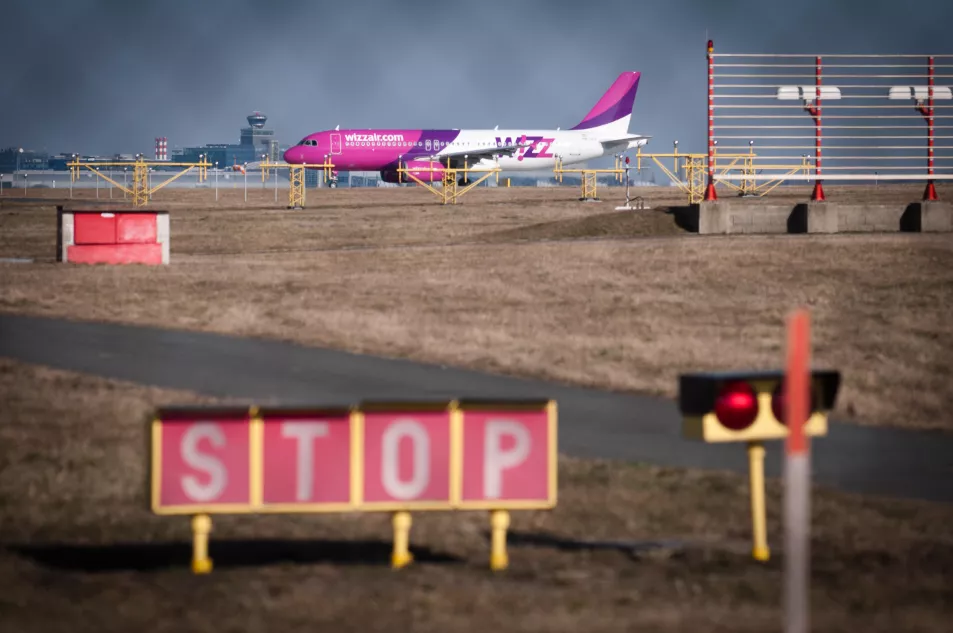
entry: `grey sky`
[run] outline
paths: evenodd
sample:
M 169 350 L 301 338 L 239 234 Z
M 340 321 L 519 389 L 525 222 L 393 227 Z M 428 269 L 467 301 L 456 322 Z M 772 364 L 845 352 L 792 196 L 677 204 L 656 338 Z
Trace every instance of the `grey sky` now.
M 630 130 L 655 136 L 654 149 L 665 152 L 676 137 L 684 150 L 702 149 L 705 125 L 705 29 L 721 52 L 854 53 L 953 53 L 953 1 L 921 0 L 915 4 L 883 0 L 681 0 L 642 2 L 635 0 L 430 2 L 413 0 L 332 2 L 165 0 L 63 2 L 44 0 L 13 0 L 0 8 L 0 51 L 3 67 L 0 95 L 4 120 L 0 133 L 0 147 L 16 145 L 51 151 L 94 153 L 152 151 L 154 136 L 168 136 L 170 147 L 235 141 L 248 112 L 262 110 L 284 145 L 309 133 L 332 127 L 567 127 L 576 124 L 623 69 L 644 72 Z

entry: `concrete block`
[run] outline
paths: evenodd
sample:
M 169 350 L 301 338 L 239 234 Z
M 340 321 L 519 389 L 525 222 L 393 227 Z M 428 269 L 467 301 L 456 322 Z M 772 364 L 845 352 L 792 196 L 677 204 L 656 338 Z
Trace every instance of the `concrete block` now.
M 115 242 L 121 244 L 157 244 L 157 218 L 151 214 L 138 214 L 122 213 L 117 216 Z
M 84 212 L 74 216 L 74 243 L 78 245 L 90 245 L 113 244 L 117 242 L 116 226 L 117 222 L 116 214 L 108 212 Z
M 85 264 L 107 264 L 116 265 L 135 264 L 160 265 L 167 262 L 162 262 L 162 246 L 158 244 L 141 244 L 110 244 L 88 245 L 73 245 L 68 248 L 68 261 L 72 263 Z
M 703 202 L 698 204 L 698 234 L 726 234 L 730 232 L 730 207 L 721 201 L 715 202 Z
M 900 223 L 904 210 L 902 207 L 887 206 L 867 206 L 864 222 L 867 226 L 869 230 L 886 231 L 898 231 L 900 228 Z
M 805 221 L 805 232 L 819 234 L 837 233 L 840 229 L 840 217 L 842 212 L 838 207 L 827 202 L 811 202 L 804 205 Z
M 783 234 L 789 232 L 789 223 L 793 208 L 789 205 L 761 205 L 750 207 L 752 218 L 752 226 L 750 232 L 760 234 Z
M 953 232 L 953 205 L 944 202 L 934 201 L 924 201 L 919 204 L 920 208 L 920 232 Z
M 159 212 L 156 219 L 157 241 L 162 247 L 161 264 L 169 264 L 170 258 L 170 217 L 168 212 Z
M 732 227 L 741 227 L 750 226 L 753 222 L 753 214 L 748 210 L 744 210 L 740 211 L 735 211 L 730 214 L 730 223 Z
M 123 264 L 140 263 L 150 265 L 169 264 L 170 234 L 169 215 L 167 211 L 137 210 L 110 212 L 95 210 L 64 210 L 62 206 L 57 206 L 57 262 Z
M 886 205 L 835 205 L 828 203 L 832 208 L 836 208 L 837 226 L 837 232 L 891 232 L 900 230 L 901 220 L 904 212 L 901 207 Z
M 720 200 L 715 202 L 704 202 L 686 208 L 679 223 L 682 227 L 703 234 L 763 234 L 804 233 L 825 234 L 845 232 L 892 232 L 896 231 L 953 232 L 953 205 L 942 202 L 918 202 L 905 207 L 886 205 L 856 204 L 840 204 L 828 202 L 806 202 L 794 206 L 753 204 L 747 201 Z
M 63 211 L 62 207 L 57 207 L 58 214 L 57 231 L 57 262 L 64 262 L 68 261 L 68 247 L 74 244 L 74 214 Z
M 747 201 L 720 200 L 715 202 L 703 202 L 698 205 L 699 210 L 698 233 L 703 234 L 786 233 L 788 220 L 791 213 L 791 207 L 786 205 L 764 205 L 752 204 Z

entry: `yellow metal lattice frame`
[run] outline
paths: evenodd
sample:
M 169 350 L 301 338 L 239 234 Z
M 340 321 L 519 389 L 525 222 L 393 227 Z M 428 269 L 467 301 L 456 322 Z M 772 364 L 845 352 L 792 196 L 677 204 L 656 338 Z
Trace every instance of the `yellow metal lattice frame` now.
M 805 158 L 800 166 L 761 164 L 757 162 L 757 154 L 752 151 L 745 154 L 715 154 L 713 165 L 718 184 L 724 184 L 741 195 L 754 196 L 765 196 L 785 181 L 787 177 L 801 172 L 808 173 L 810 169 L 809 160 Z M 707 154 L 685 153 L 645 154 L 638 150 L 636 157 L 637 169 L 642 170 L 642 159 L 649 159 L 683 192 L 688 196 L 690 205 L 703 201 L 706 187 L 707 161 Z M 784 169 L 789 171 L 770 180 L 759 183 L 756 177 L 758 170 L 778 170 Z M 669 160 L 673 161 L 671 168 L 666 164 Z M 731 179 L 738 180 L 740 184 L 732 183 Z
M 616 156 L 615 160 L 614 167 L 610 169 L 588 169 L 584 168 L 572 169 L 565 169 L 563 166 L 564 162 L 560 157 L 556 157 L 553 171 L 556 179 L 561 184 L 563 181 L 563 175 L 567 173 L 579 173 L 581 176 L 581 200 L 598 200 L 597 189 L 597 176 L 601 173 L 605 173 L 612 174 L 617 182 L 622 182 L 625 173 L 625 169 L 621 157 Z
M 305 168 L 300 166 L 294 165 L 289 168 L 289 208 L 294 209 L 304 209 L 306 191 L 305 190 Z
M 271 170 L 289 169 L 289 209 L 304 209 L 306 196 L 305 179 L 305 169 L 320 169 L 323 173 L 325 183 L 330 179 L 331 173 L 335 166 L 329 159 L 322 163 L 295 164 L 262 162 L 261 166 L 262 183 L 266 182 L 269 177 Z
M 134 161 L 108 161 L 86 162 L 76 159 L 67 164 L 70 171 L 71 182 L 76 182 L 80 176 L 81 169 L 85 169 L 132 197 L 133 206 L 139 207 L 147 205 L 153 194 L 194 169 L 198 169 L 198 182 L 204 182 L 207 178 L 207 168 L 212 165 L 206 160 L 197 163 L 158 161 L 147 161 L 142 156 Z M 152 188 L 149 183 L 149 169 L 154 166 L 171 167 L 179 167 L 184 169 Z M 133 167 L 133 184 L 131 188 L 121 184 L 105 173 L 100 169 L 110 167 L 129 167 Z
M 471 169 L 465 160 L 463 168 L 451 167 L 449 156 L 445 165 L 431 160 L 428 167 L 416 167 L 411 169 L 405 166 L 408 164 L 399 161 L 397 166 L 398 182 L 414 182 L 438 197 L 443 205 L 456 203 L 458 199 L 491 177 L 495 175 L 498 184 L 501 169 L 497 167 L 489 168 Z M 441 188 L 436 188 L 432 184 L 435 172 L 442 173 Z M 429 182 L 415 175 L 421 172 L 429 172 L 431 176 Z M 460 173 L 469 183 L 462 187 L 457 186 Z M 481 174 L 476 180 L 470 181 L 469 176 L 470 172 Z

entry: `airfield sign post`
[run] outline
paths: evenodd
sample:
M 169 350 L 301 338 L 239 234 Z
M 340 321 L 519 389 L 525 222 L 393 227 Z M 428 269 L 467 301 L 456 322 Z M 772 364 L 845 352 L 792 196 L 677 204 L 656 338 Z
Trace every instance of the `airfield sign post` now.
M 468 401 L 371 402 L 333 407 L 178 407 L 158 409 L 149 425 L 151 464 L 147 493 L 154 514 L 192 517 L 193 573 L 206 575 L 214 568 L 208 553 L 213 514 L 382 512 L 391 513 L 393 532 L 392 568 L 403 568 L 413 562 L 409 539 L 413 511 L 488 511 L 491 531 L 490 568 L 495 571 L 508 568 L 506 537 L 512 511 L 554 509 L 557 499 L 557 414 L 555 400 L 485 400 Z

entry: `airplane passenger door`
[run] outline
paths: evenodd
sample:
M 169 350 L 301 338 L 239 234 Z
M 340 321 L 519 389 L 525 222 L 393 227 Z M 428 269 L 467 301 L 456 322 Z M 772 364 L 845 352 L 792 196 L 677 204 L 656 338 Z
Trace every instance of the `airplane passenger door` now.
M 332 132 L 330 135 L 330 153 L 333 155 L 337 155 L 341 154 L 342 150 L 342 146 L 341 137 L 340 133 Z

